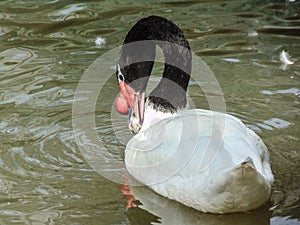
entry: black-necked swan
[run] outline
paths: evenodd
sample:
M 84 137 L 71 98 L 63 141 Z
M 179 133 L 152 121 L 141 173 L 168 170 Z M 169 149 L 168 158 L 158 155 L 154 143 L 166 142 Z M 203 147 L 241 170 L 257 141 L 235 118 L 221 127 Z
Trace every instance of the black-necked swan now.
M 129 115 L 129 128 L 136 134 L 127 144 L 125 152 L 125 162 L 128 172 L 136 179 L 149 187 L 159 194 L 188 206 L 204 212 L 219 213 L 243 212 L 252 210 L 261 206 L 270 198 L 273 175 L 270 167 L 268 150 L 260 138 L 237 118 L 227 114 L 201 109 L 187 109 L 187 103 L 186 92 L 190 78 L 192 57 L 189 44 L 180 28 L 169 20 L 155 15 L 139 20 L 128 33 L 123 44 L 116 74 L 118 79 L 120 92 L 115 103 L 116 110 L 120 113 Z M 164 54 L 165 62 L 163 76 L 156 88 L 144 99 L 147 83 L 153 67 L 156 51 L 156 45 L 160 46 Z

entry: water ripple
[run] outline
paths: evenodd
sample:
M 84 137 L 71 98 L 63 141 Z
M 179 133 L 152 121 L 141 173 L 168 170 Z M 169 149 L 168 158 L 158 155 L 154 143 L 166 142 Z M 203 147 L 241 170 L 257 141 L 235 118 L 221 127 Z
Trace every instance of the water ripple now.
M 287 128 L 292 125 L 294 124 L 292 123 L 279 118 L 271 118 L 271 119 L 264 121 L 263 124 L 261 123 L 256 124 L 258 125 L 258 126 L 268 130 L 273 130 L 273 128 L 281 129 L 286 128 Z
M 260 92 L 266 95 L 282 94 L 294 94 L 296 96 L 300 96 L 300 89 L 293 87 L 294 88 L 290 88 L 282 90 L 277 90 L 273 91 L 267 90 L 263 90 Z
M 44 1 L 10 1 L 1 1 L 0 6 L 0 189 L 1 224 L 98 224 L 100 220 L 108 224 L 128 224 L 135 220 L 143 220 L 150 215 L 149 224 L 158 218 L 148 212 L 135 210 L 134 213 L 124 213 L 123 206 L 126 201 L 118 189 L 118 185 L 107 181 L 94 172 L 84 160 L 76 145 L 72 128 L 72 103 L 77 84 L 83 72 L 95 59 L 108 50 L 121 44 L 128 30 L 139 18 L 154 14 L 166 16 L 182 27 L 195 53 L 201 56 L 213 71 L 223 90 L 228 112 L 242 119 L 249 127 L 259 133 L 270 150 L 273 170 L 275 174 L 274 192 L 272 196 L 275 206 L 265 215 L 274 214 L 270 224 L 289 223 L 299 224 L 299 210 L 299 123 L 299 76 L 297 60 L 299 56 L 299 3 L 288 1 L 278 2 L 246 1 L 173 1 L 169 2 L 109 1 L 87 1 L 81 2 L 52 0 Z M 97 104 L 95 119 L 99 136 L 117 159 L 122 160 L 126 142 L 131 138 L 131 134 L 127 131 L 126 118 L 110 112 L 117 90 L 114 76 L 107 84 Z M 189 94 L 196 105 L 200 107 L 209 108 L 204 94 L 191 81 L 189 89 Z M 280 70 L 279 52 L 283 50 L 289 51 L 296 63 L 285 71 Z M 105 38 L 106 44 L 99 49 L 94 42 L 97 37 Z M 220 221 L 220 217 L 210 216 L 208 221 Z M 158 78 L 151 78 L 150 82 L 158 82 Z
M 286 36 L 294 36 L 299 38 L 300 28 L 300 27 L 295 27 L 277 26 L 265 26 L 262 28 L 258 28 L 257 31 L 261 33 L 270 34 Z

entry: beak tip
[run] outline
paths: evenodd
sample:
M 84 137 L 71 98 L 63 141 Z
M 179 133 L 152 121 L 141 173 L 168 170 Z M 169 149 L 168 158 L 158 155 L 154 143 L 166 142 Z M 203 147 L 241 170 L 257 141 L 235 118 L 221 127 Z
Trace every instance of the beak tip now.
M 141 93 L 136 93 L 138 94 L 135 94 L 133 103 L 129 110 L 128 125 L 129 129 L 134 133 L 138 133 L 141 129 L 143 124 L 144 118 L 144 103 L 145 105 L 144 98 L 144 93 L 140 94 Z
M 130 117 L 128 122 L 128 126 L 131 131 L 131 132 L 135 134 L 139 132 L 142 126 L 142 125 L 138 120 L 138 118 L 133 115 L 131 116 Z

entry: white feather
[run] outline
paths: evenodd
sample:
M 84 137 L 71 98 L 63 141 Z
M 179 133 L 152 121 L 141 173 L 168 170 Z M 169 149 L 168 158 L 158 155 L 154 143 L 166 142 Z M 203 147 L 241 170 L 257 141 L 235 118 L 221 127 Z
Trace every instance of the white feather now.
M 284 50 L 280 53 L 280 60 L 283 64 L 288 65 L 294 64 L 294 62 L 290 60 L 290 57 L 288 53 Z
M 100 47 L 101 46 L 105 45 L 106 43 L 106 42 L 105 38 L 99 37 L 97 37 L 95 41 L 95 44 Z

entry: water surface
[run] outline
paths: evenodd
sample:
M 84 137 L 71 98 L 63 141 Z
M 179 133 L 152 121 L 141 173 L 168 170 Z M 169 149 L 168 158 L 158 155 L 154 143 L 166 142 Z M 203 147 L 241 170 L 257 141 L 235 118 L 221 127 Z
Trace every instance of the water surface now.
M 300 3 L 295 1 L 113 1 L 0 1 L 0 191 L 0 224 L 158 224 L 293 224 L 300 224 L 300 124 L 300 72 L 299 68 L 300 48 Z M 217 215 L 203 214 L 158 196 L 146 188 L 136 188 L 132 190 L 138 200 L 145 204 L 138 208 L 124 209 L 128 199 L 119 191 L 120 185 L 105 179 L 95 172 L 83 158 L 75 142 L 72 126 L 72 105 L 75 91 L 82 74 L 94 60 L 109 50 L 120 45 L 129 29 L 138 19 L 153 14 L 160 15 L 171 19 L 183 29 L 190 43 L 192 50 L 209 65 L 219 82 L 224 94 L 228 113 L 237 116 L 249 127 L 260 135 L 270 150 L 271 164 L 275 177 L 273 192 L 270 203 L 253 213 L 226 215 Z M 120 153 L 121 160 L 125 145 L 116 139 L 110 120 L 111 105 L 117 93 L 116 81 L 113 76 L 105 85 L 102 98 L 97 105 L 97 130 L 111 151 Z M 189 90 L 189 94 L 197 107 L 207 108 L 207 102 L 201 90 L 191 83 Z M 282 50 L 288 51 L 295 63 L 282 70 L 279 55 Z M 96 46 L 95 41 L 97 37 L 105 38 L 106 42 L 103 46 Z M 126 121 L 119 127 L 126 133 Z

